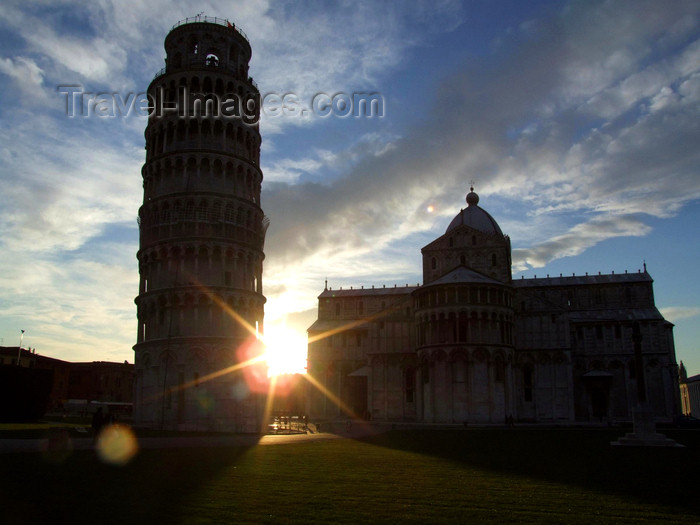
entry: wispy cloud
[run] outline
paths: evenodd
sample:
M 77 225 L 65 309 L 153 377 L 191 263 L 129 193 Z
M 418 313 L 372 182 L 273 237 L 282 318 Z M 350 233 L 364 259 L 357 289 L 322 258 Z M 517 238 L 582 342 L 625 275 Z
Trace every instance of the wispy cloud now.
M 12 102 L 26 106 L 36 107 L 39 104 L 46 104 L 48 100 L 48 96 L 45 90 L 42 86 L 44 79 L 44 72 L 36 63 L 33 59 L 19 56 L 14 58 L 0 58 L 0 73 L 4 73 L 12 79 L 16 85 L 16 92 L 21 93 L 23 96 L 15 98 Z
M 676 322 L 681 320 L 694 318 L 695 317 L 700 316 L 700 307 L 674 306 L 668 306 L 660 309 L 661 314 L 667 319 L 672 322 Z
M 395 238 L 420 226 L 408 220 L 428 196 L 440 201 L 448 195 L 462 195 L 472 174 L 490 173 L 483 187 L 506 198 L 531 201 L 530 213 L 574 212 L 594 214 L 534 248 L 517 252 L 521 260 L 536 267 L 559 257 L 575 255 L 607 239 L 622 236 L 642 236 L 651 230 L 638 213 L 668 218 L 687 202 L 700 197 L 700 180 L 697 176 L 698 150 L 691 145 L 700 134 L 697 80 L 700 62 L 692 60 L 698 43 L 685 32 L 676 31 L 676 20 L 686 20 L 686 13 L 649 3 L 643 15 L 628 11 L 631 6 L 617 3 L 612 14 L 608 5 L 563 11 L 559 17 L 544 24 L 540 31 L 517 35 L 501 57 L 488 57 L 489 65 L 476 60 L 441 84 L 430 119 L 393 144 L 393 150 L 377 157 L 367 156 L 331 186 L 311 184 L 267 186 L 267 202 L 272 203 L 270 216 L 282 226 L 271 231 L 270 253 L 305 254 L 311 260 L 320 250 L 375 249 L 377 241 Z M 653 86 L 627 96 L 626 107 L 635 109 L 623 118 L 616 112 L 608 122 L 581 110 L 581 102 L 614 90 L 628 90 L 641 70 L 653 78 Z M 595 25 L 607 17 L 626 21 L 611 40 L 594 38 L 601 30 Z M 673 58 L 661 58 L 651 51 L 672 39 L 678 52 Z M 649 15 L 662 10 L 656 22 L 648 22 Z M 302 202 L 314 202 L 312 209 L 303 207 Z

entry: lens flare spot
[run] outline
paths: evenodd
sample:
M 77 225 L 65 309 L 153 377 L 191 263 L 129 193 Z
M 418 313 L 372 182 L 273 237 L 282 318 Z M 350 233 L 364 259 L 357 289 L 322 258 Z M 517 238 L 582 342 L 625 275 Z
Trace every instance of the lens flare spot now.
M 208 414 L 212 412 L 214 405 L 214 401 L 208 391 L 204 390 L 198 390 L 195 395 L 198 405 L 202 413 Z
M 264 347 L 261 340 L 252 336 L 236 350 L 237 361 L 241 367 L 242 374 L 249 392 L 258 393 L 267 393 L 269 386 L 269 381 L 267 375 L 267 369 L 264 356 Z
M 232 387 L 232 394 L 234 399 L 241 401 L 245 399 L 250 395 L 250 391 L 248 387 L 246 382 L 242 381 L 237 381 Z
M 428 205 L 426 209 L 426 212 L 429 213 L 433 213 L 435 209 L 433 205 Z
M 118 466 L 122 466 L 126 464 L 135 456 L 138 451 L 138 442 L 130 427 L 119 424 L 113 424 L 103 428 L 98 437 L 96 446 L 98 455 L 103 462 Z

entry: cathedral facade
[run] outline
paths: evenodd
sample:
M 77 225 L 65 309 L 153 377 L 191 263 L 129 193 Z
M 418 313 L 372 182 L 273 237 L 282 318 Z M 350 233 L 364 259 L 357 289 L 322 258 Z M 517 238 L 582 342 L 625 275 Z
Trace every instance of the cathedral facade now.
M 654 304 L 653 281 L 646 269 L 633 273 L 512 279 L 510 241 L 490 214 L 479 206 L 479 197 L 472 189 L 467 196 L 467 206 L 452 220 L 445 233 L 422 249 L 423 285 L 331 290 L 327 286 L 319 296 L 318 319 L 309 329 L 308 372 L 322 388 L 310 389 L 307 401 L 309 414 L 314 418 L 361 417 L 375 421 L 399 421 L 425 423 L 502 424 L 507 421 L 573 425 L 578 422 L 630 422 L 642 388 L 658 422 L 666 422 L 680 412 L 678 376 L 671 323 L 665 320 Z M 635 359 L 635 341 L 641 342 L 641 363 Z

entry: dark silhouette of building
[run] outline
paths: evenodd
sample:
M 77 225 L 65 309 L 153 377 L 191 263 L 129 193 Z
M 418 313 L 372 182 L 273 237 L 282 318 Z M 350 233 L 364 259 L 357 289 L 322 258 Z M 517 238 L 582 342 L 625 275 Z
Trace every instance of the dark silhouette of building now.
M 688 378 L 686 368 L 681 360 L 679 373 L 680 379 L 681 402 L 682 414 L 696 417 L 700 416 L 700 375 L 695 375 Z
M 656 419 L 669 422 L 680 410 L 678 376 L 671 324 L 664 319 L 655 306 L 652 279 L 646 270 L 628 274 L 537 277 L 512 280 L 510 241 L 490 214 L 479 206 L 479 196 L 471 190 L 467 197 L 467 206 L 452 220 L 445 233 L 422 249 L 424 284 L 420 286 L 340 290 L 325 289 L 319 296 L 318 319 L 309 329 L 309 372 L 332 396 L 315 389 L 309 389 L 309 413 L 314 417 L 340 417 L 347 411 L 377 420 L 460 423 L 502 423 L 509 421 L 556 423 L 630 421 L 638 399 L 638 387 L 642 387 Z M 636 378 L 633 331 L 638 327 L 646 381 L 642 382 Z M 335 397 L 343 402 L 340 407 L 331 400 Z
M 252 393 L 240 372 L 230 373 L 231 367 L 247 358 L 240 353 L 262 328 L 264 302 L 262 279 L 264 238 L 268 222 L 260 206 L 262 174 L 259 163 L 261 139 L 258 127 L 260 92 L 248 73 L 251 49 L 245 34 L 226 20 L 201 16 L 177 22 L 165 39 L 166 66 L 157 73 L 147 90 L 154 106 L 145 133 L 147 158 L 142 170 L 144 197 L 139 213 L 140 247 L 138 253 L 140 285 L 137 303 L 138 335 L 134 348 L 136 365 L 135 424 L 157 428 L 229 431 L 256 431 L 261 428 L 262 400 Z
M 39 417 L 46 412 L 60 412 L 78 407 L 80 412 L 88 411 L 90 403 L 110 403 L 119 405 L 124 413 L 130 413 L 134 387 L 134 364 L 100 361 L 92 362 L 69 362 L 36 353 L 35 349 L 23 349 L 18 353 L 18 347 L 0 347 L 0 365 L 3 374 L 3 394 L 0 399 L 7 400 L 7 405 L 13 407 L 17 405 L 18 398 L 32 398 L 28 406 L 34 407 L 21 409 L 23 420 Z M 9 419 L 17 419 L 17 410 L 4 411 Z M 20 355 L 20 366 L 16 366 L 18 354 Z M 41 371 L 37 373 L 29 372 L 34 370 Z
M 132 403 L 134 386 L 134 364 L 125 363 L 96 361 L 94 362 L 84 362 L 70 363 L 69 385 L 68 390 L 70 399 L 78 399 L 90 401 L 121 403 Z

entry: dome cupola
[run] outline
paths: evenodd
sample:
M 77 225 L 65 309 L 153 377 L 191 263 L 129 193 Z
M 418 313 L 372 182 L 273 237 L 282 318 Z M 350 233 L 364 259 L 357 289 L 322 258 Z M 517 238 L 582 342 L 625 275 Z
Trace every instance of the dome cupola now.
M 503 234 L 498 224 L 487 211 L 478 206 L 479 201 L 479 197 L 472 186 L 466 197 L 467 208 L 460 211 L 447 228 L 446 233 L 462 225 L 465 225 L 487 234 L 496 234 L 502 236 Z

